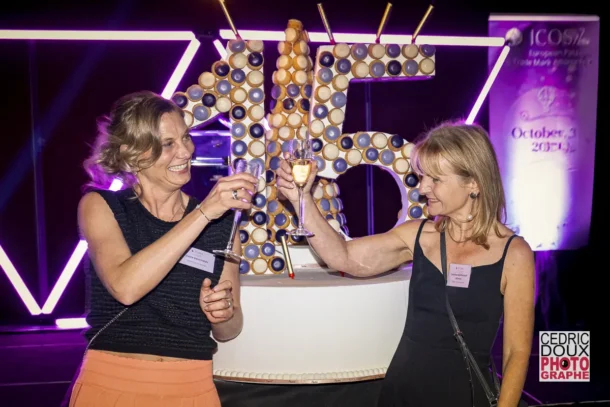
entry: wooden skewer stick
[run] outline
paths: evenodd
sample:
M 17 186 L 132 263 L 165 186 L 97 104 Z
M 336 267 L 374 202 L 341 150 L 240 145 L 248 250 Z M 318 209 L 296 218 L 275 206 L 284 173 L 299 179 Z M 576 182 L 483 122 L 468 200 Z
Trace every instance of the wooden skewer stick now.
M 412 37 L 411 43 L 415 43 L 416 39 L 424 24 L 426 22 L 434 7 L 433 5 L 429 5 L 429 6 L 425 14 L 416 29 Z
M 329 24 L 323 8 L 322 3 L 318 3 L 317 6 L 324 25 L 326 31 L 328 35 L 330 43 L 335 46 L 335 41 Z
M 219 2 L 227 19 L 232 30 L 234 34 L 237 39 L 241 39 L 241 37 L 238 32 L 235 26 L 227 8 L 224 0 L 219 0 Z
M 391 9 L 392 8 L 392 4 L 388 2 L 385 10 L 379 27 L 377 33 L 376 39 L 375 43 L 380 43 L 380 38 L 389 18 Z

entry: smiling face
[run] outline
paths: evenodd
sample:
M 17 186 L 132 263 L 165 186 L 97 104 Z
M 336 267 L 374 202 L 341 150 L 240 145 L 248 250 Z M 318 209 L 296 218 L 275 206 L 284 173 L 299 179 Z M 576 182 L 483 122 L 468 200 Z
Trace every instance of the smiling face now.
M 161 153 L 158 159 L 150 166 L 142 170 L 138 173 L 138 177 L 141 183 L 151 184 L 166 190 L 172 191 L 180 188 L 190 181 L 191 158 L 194 152 L 194 145 L 189 133 L 189 129 L 186 125 L 183 118 L 176 112 L 162 114 L 159 125 L 159 139 L 161 146 Z M 151 152 L 147 151 L 141 158 L 144 159 L 150 156 Z
M 500 237 L 499 226 L 505 223 L 505 202 L 503 185 L 495 153 L 487 132 L 479 125 L 445 122 L 430 130 L 415 145 L 410 155 L 413 171 L 420 176 L 419 193 L 428 198 L 427 210 L 429 215 L 435 218 L 436 231 L 444 230 L 453 221 L 460 223 L 469 222 L 468 227 L 470 238 L 475 244 L 488 248 L 488 237 L 492 230 Z
M 428 201 L 428 213 L 432 216 L 444 215 L 459 221 L 467 221 L 468 215 L 472 213 L 474 201 L 470 196 L 471 193 L 479 194 L 478 186 L 475 181 L 471 179 L 465 179 L 455 173 L 448 161 L 441 157 L 438 160 L 437 168 L 421 168 L 419 193 L 427 197 Z

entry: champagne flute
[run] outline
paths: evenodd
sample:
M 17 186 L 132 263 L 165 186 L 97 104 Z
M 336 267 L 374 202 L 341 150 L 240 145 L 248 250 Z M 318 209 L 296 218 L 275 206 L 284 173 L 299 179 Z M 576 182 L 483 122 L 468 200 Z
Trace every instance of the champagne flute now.
M 314 234 L 306 229 L 303 222 L 304 216 L 304 205 L 303 190 L 311 172 L 313 157 L 312 143 L 310 139 L 294 139 L 285 142 L 289 143 L 287 150 L 290 156 L 288 160 L 292 170 L 293 180 L 299 191 L 299 224 L 297 229 L 291 231 L 288 235 L 310 237 Z
M 243 258 L 233 251 L 233 245 L 236 233 L 242 217 L 242 210 L 234 209 L 235 213 L 231 233 L 230 238 L 226 247 L 224 250 L 214 250 L 213 253 L 220 256 L 231 259 L 238 262 L 243 259 Z M 234 174 L 246 172 L 258 179 L 261 173 L 261 168 L 259 164 L 253 161 L 247 162 L 243 159 L 239 159 L 235 161 L 234 170 Z

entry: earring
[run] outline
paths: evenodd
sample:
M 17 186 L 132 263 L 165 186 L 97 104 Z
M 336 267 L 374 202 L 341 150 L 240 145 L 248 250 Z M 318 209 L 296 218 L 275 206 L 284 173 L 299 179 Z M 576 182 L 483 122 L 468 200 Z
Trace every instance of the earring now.
M 469 195 L 470 198 L 474 200 L 475 199 L 477 198 L 479 194 L 474 192 L 471 192 Z M 472 221 L 473 219 L 473 215 L 471 214 L 470 213 L 467 217 L 467 221 Z

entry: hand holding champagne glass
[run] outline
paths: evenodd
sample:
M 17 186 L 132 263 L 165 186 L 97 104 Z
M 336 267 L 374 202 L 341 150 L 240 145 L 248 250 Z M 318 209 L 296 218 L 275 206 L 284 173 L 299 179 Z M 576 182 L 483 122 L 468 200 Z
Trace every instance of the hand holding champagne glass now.
M 214 250 L 213 253 L 239 262 L 243 258 L 233 251 L 233 245 L 238 226 L 241 221 L 242 211 L 236 209 L 230 238 L 228 242 L 227 247 L 223 250 Z M 240 159 L 235 162 L 234 174 L 246 172 L 258 179 L 261 173 L 261 166 L 255 162 L 246 162 L 246 160 Z M 237 199 L 236 191 L 233 191 L 233 195 L 234 199 Z
M 314 234 L 305 229 L 303 221 L 304 217 L 304 206 L 303 189 L 307 183 L 312 169 L 313 155 L 311 140 L 307 139 L 294 139 L 285 142 L 289 144 L 287 151 L 289 155 L 288 161 L 291 167 L 293 181 L 298 188 L 299 192 L 299 224 L 298 228 L 288 233 L 293 236 L 301 236 L 310 237 Z

